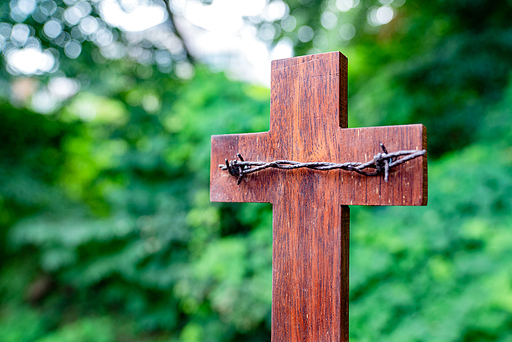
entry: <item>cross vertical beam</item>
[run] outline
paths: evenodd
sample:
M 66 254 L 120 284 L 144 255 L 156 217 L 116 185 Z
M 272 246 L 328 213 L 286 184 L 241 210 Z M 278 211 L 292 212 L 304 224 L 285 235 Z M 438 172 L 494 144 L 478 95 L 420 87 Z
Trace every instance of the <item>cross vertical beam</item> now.
M 395 126 L 347 129 L 347 58 L 338 52 L 272 61 L 270 131 L 263 133 L 212 136 L 211 183 L 211 200 L 237 202 L 269 202 L 273 204 L 273 255 L 272 342 L 289 342 L 348 341 L 348 293 L 349 205 L 426 205 L 427 196 L 426 156 L 415 159 L 399 166 L 391 172 L 389 182 L 385 183 L 382 177 L 370 177 L 339 170 L 326 172 L 304 169 L 289 171 L 269 169 L 245 177 L 240 185 L 236 186 L 236 178 L 218 168 L 225 158 L 232 159 L 239 153 L 247 160 L 262 161 L 285 159 L 304 162 L 325 161 L 336 163 L 371 160 L 379 151 L 379 143 L 383 143 L 390 151 L 420 149 L 426 149 L 426 129 L 421 125 Z

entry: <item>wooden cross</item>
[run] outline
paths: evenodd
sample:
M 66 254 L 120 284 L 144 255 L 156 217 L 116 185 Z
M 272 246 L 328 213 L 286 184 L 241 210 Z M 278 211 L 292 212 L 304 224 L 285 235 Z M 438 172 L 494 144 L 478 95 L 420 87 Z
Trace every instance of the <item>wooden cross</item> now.
M 349 247 L 349 205 L 427 205 L 427 155 L 407 162 L 391 170 L 387 184 L 381 176 L 370 177 L 347 171 L 335 170 L 325 172 L 307 169 L 287 170 L 269 169 L 246 175 L 239 186 L 237 179 L 217 166 L 224 163 L 225 158 L 232 159 L 239 153 L 248 161 L 292 160 L 302 162 L 323 161 L 341 163 L 350 161 L 367 162 L 380 151 L 379 143 L 383 143 L 389 151 L 426 149 L 426 128 L 422 125 L 412 125 L 347 129 L 347 58 L 339 52 L 329 53 L 272 61 L 270 131 L 262 133 L 212 136 L 211 147 L 211 200 L 222 202 L 269 202 L 273 204 L 273 237 L 272 342 L 298 342 L 348 341 Z

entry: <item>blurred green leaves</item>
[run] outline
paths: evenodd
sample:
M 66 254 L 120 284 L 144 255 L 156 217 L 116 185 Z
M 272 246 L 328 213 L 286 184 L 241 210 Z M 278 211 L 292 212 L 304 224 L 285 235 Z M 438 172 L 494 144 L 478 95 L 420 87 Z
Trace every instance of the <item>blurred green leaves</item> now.
M 30 136 L 43 144 L 49 138 L 61 158 L 49 172 L 50 179 L 41 178 L 33 163 L 25 161 L 24 157 L 35 149 L 32 143 L 12 134 L 27 118 L 7 106 L 12 118 L 1 130 L 9 139 L 4 147 L 6 157 L 10 150 L 17 151 L 11 158 L 11 170 L 3 179 L 30 193 L 27 197 L 42 196 L 36 207 L 21 196 L 8 197 L 7 189 L 2 190 L 7 212 L 14 214 L 17 207 L 31 209 L 25 214 L 19 210 L 10 222 L 19 221 L 8 232 L 7 243 L 13 256 L 33 249 L 37 251 L 30 259 L 42 273 L 51 275 L 52 282 L 43 292 L 44 304 L 55 308 L 51 320 L 60 327 L 46 340 L 87 339 L 89 329 L 106 329 L 107 341 L 123 332 L 110 321 L 77 321 L 69 325 L 63 325 L 69 312 L 118 312 L 135 320 L 135 331 L 157 333 L 194 340 L 194 323 L 204 325 L 204 333 L 214 339 L 252 330 L 269 318 L 271 282 L 271 224 L 269 208 L 260 206 L 246 213 L 251 219 L 241 223 L 236 218 L 221 230 L 225 209 L 208 201 L 209 135 L 222 132 L 226 125 L 237 132 L 260 130 L 268 123 L 268 90 L 229 81 L 222 75 L 215 75 L 200 69 L 195 79 L 177 88 L 163 89 L 157 84 L 146 85 L 109 98 L 85 92 L 80 93 L 50 120 L 37 116 L 47 125 L 61 127 L 58 139 L 52 140 L 53 130 L 34 129 Z M 28 177 L 34 186 L 30 187 L 8 176 L 27 166 L 34 168 Z M 145 109 L 144 98 L 158 96 L 162 109 L 154 113 Z M 44 329 L 37 336 L 43 336 L 56 328 L 43 323 Z M 249 235 L 250 226 L 262 221 L 263 216 L 266 221 Z M 29 284 L 15 296 L 25 296 Z M 55 191 L 55 196 L 46 195 L 46 188 Z M 5 273 L 17 266 L 6 264 Z
M 510 212 L 512 208 L 512 162 L 509 149 L 502 149 L 503 144 L 510 146 L 511 139 L 496 135 L 430 164 L 429 175 L 429 205 L 425 208 L 388 208 L 376 211 L 375 216 L 368 216 L 368 208 L 355 208 L 351 249 L 351 335 L 355 341 L 380 340 L 471 341 L 506 340 L 511 322 L 508 294 L 512 289 L 511 255 L 509 246 L 512 241 Z M 503 102 L 494 106 L 495 117 L 501 117 L 500 126 L 512 128 L 511 103 L 507 97 Z M 377 307 L 386 308 L 376 313 Z
M 111 319 L 107 318 L 99 319 L 91 319 L 87 318 L 75 322 L 65 326 L 57 332 L 49 335 L 41 339 L 38 339 L 37 342 L 108 342 L 115 341 L 114 332 L 114 325 Z
M 59 74 L 21 77 L 6 72 L 4 57 L 0 85 L 0 341 L 206 341 L 269 341 L 270 320 L 272 235 L 272 217 L 270 204 L 212 204 L 208 195 L 210 135 L 268 130 L 269 89 L 235 82 L 196 64 L 193 79 L 178 79 L 173 71 L 185 56 L 171 55 L 153 63 L 132 58 L 107 58 L 92 38 L 83 40 L 79 58 L 66 57 L 65 45 L 50 37 L 52 26 L 44 28 L 47 21 L 62 18 L 63 12 L 39 21 L 27 18 L 31 38 L 37 37 L 51 54 L 59 50 Z M 512 231 L 512 107 L 510 2 L 439 0 L 420 4 L 410 1 L 287 1 L 283 19 L 260 20 L 261 36 L 276 43 L 289 38 L 298 54 L 339 49 L 349 57 L 350 126 L 425 123 L 429 133 L 429 206 L 417 208 L 351 208 L 350 341 L 511 341 L 512 313 Z M 54 82 L 80 86 L 80 90 L 42 111 L 41 103 Z M 0 20 L 9 23 L 9 32 L 21 19 L 6 15 L 20 6 L 19 1 L 3 4 Z M 36 3 L 33 14 L 57 6 L 63 9 L 80 5 L 45 1 Z M 143 41 L 139 57 L 167 52 Z M 118 29 L 101 25 L 122 45 L 128 42 Z M 74 25 L 66 25 L 61 33 L 71 35 Z M 4 38 L 8 27 L 2 24 L 0 32 Z M 391 8 L 393 20 L 384 23 Z M 99 18 L 94 4 L 90 14 Z M 277 10 L 284 4 L 272 0 Z

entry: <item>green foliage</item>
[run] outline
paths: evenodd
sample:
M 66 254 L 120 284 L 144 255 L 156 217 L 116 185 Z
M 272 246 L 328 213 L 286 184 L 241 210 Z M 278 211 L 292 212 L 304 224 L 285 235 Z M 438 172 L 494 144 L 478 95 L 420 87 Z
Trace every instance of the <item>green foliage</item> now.
M 188 319 L 209 322 L 210 330 L 226 332 L 225 321 L 231 322 L 233 331 L 248 331 L 268 317 L 271 285 L 270 256 L 271 251 L 270 218 L 267 207 L 265 225 L 248 235 L 249 225 L 261 221 L 261 214 L 252 213 L 253 221 L 242 224 L 237 220 L 224 230 L 219 227 L 225 210 L 210 203 L 207 191 L 210 135 L 221 133 L 226 127 L 239 132 L 261 130 L 268 125 L 268 89 L 262 99 L 259 88 L 227 81 L 222 75 L 214 75 L 199 69 L 195 79 L 180 90 L 135 87 L 128 92 L 119 94 L 121 100 L 109 99 L 89 93 L 81 93 L 55 116 L 56 121 L 39 116 L 34 118 L 44 121 L 34 126 L 46 125 L 57 128 L 32 131 L 21 128 L 26 116 L 13 113 L 1 130 L 6 137 L 5 154 L 11 158 L 12 169 L 6 171 L 4 184 L 15 183 L 16 189 L 3 188 L 3 199 L 10 212 L 16 207 L 31 209 L 9 232 L 7 244 L 17 253 L 28 253 L 26 246 L 32 246 L 38 251 L 29 262 L 38 262 L 41 271 L 52 276 L 55 283 L 70 287 L 71 297 L 67 298 L 56 320 L 64 319 L 66 312 L 78 304 L 84 314 L 89 310 L 119 311 L 137 320 L 137 331 L 175 330 L 177 335 Z M 37 140 L 43 147 L 58 149 L 61 159 L 48 171 L 49 179 L 34 170 L 26 176 L 32 186 L 11 177 L 27 166 L 36 167 L 36 162 L 24 160 L 30 152 L 43 159 L 29 137 L 39 136 Z M 141 99 L 149 94 L 157 94 L 163 110 L 147 114 L 142 110 L 143 103 L 126 104 L 137 90 Z M 86 321 L 54 335 L 56 340 L 84 334 L 95 324 Z M 98 107 L 94 120 L 82 122 L 76 112 L 84 101 Z M 221 236 L 236 234 L 240 229 L 244 233 L 238 238 L 216 240 Z M 237 298 L 250 298 L 244 307 L 237 305 Z M 247 285 L 235 298 L 231 293 L 243 284 Z M 216 292 L 211 290 L 212 282 L 219 282 Z M 192 334 L 193 328 L 185 328 L 183 335 Z M 45 140 L 53 141 L 54 146 L 45 146 Z M 57 295 L 59 288 L 47 290 Z M 251 279 L 243 280 L 247 274 L 252 274 Z M 221 264 L 231 260 L 231 266 Z M 256 261 L 243 260 L 247 256 Z M 45 193 L 50 188 L 55 194 Z M 30 192 L 22 197 L 23 190 Z
M 87 318 L 75 322 L 65 326 L 56 332 L 49 335 L 41 339 L 38 339 L 37 342 L 108 342 L 115 341 L 113 330 L 113 322 L 107 318 L 103 319 L 93 319 Z
M 2 336 L 2 341 L 7 342 L 33 341 L 44 334 L 45 331 L 44 326 L 44 322 L 39 314 L 29 308 L 23 307 L 4 307 L 2 311 L 0 325 L 0 336 Z
M 302 1 L 287 1 L 289 13 L 276 24 L 274 42 L 291 41 L 298 55 L 340 50 L 349 57 L 350 72 L 351 122 L 353 126 L 414 123 L 421 122 L 429 129 L 429 156 L 437 157 L 448 151 L 459 149 L 474 142 L 487 112 L 498 101 L 507 82 L 511 68 L 510 58 L 512 54 L 511 25 L 512 7 L 508 1 L 431 1 L 420 4 L 414 1 L 340 0 Z M 392 14 L 393 20 L 386 25 L 379 21 L 379 9 Z M 305 28 L 312 28 L 307 41 L 301 39 L 301 31 Z M 454 137 L 447 141 L 446 136 Z
M 510 307 L 507 299 L 512 288 L 512 274 L 509 267 L 512 257 L 509 248 L 512 238 L 509 228 L 512 223 L 511 211 L 512 207 L 512 182 L 509 175 L 512 171 L 512 160 L 509 153 L 496 150 L 495 146 L 475 145 L 459 154 L 447 157 L 431 166 L 431 179 L 429 207 L 423 210 L 416 208 L 391 208 L 378 213 L 378 221 L 365 210 L 357 211 L 352 235 L 351 304 L 351 333 L 355 341 L 368 341 L 372 340 L 391 341 L 399 339 L 409 341 L 490 341 L 506 335 L 510 325 Z M 387 309 L 375 312 L 375 308 L 380 306 Z
M 484 130 L 488 139 L 430 164 L 429 177 L 429 204 L 427 208 L 391 208 L 381 209 L 355 208 L 351 238 L 351 335 L 354 341 L 391 341 L 395 340 L 414 341 L 484 341 L 507 340 L 511 319 L 510 294 L 512 290 L 512 273 L 509 266 L 512 259 L 509 246 L 512 241 L 512 233 L 509 229 L 512 223 L 512 155 L 509 147 L 512 142 L 509 134 L 490 136 L 488 130 L 497 133 L 490 124 Z M 505 92 L 508 96 L 493 109 L 493 119 L 499 119 L 499 126 L 508 130 L 512 125 L 511 107 L 512 109 L 511 83 Z
M 192 80 L 180 79 L 157 63 L 140 63 L 132 58 L 108 59 L 91 37 L 85 37 L 79 59 L 66 58 L 65 48 L 43 34 L 44 21 L 24 19 L 44 47 L 59 51 L 60 73 L 23 78 L 7 71 L 3 53 L 0 99 L 0 328 L 0 341 L 135 341 L 228 342 L 269 340 L 271 291 L 272 215 L 269 204 L 211 204 L 208 195 L 210 135 L 261 131 L 268 130 L 269 89 L 233 82 L 196 64 Z M 394 18 L 388 25 L 371 25 L 371 14 L 387 1 L 288 1 L 289 15 L 275 22 L 261 22 L 261 30 L 274 29 L 275 41 L 290 38 L 298 54 L 340 49 L 350 57 L 350 126 L 423 122 L 429 130 L 429 206 L 417 208 L 353 208 L 351 226 L 350 333 L 352 341 L 510 341 L 512 302 L 511 233 L 512 217 L 512 103 L 510 19 L 512 8 L 509 2 L 474 1 L 391 2 Z M 81 91 L 44 112 L 31 98 L 17 99 L 10 90 L 22 85 L 42 92 L 54 76 L 65 76 L 81 82 Z M 0 21 L 16 24 L 5 1 Z M 122 45 L 128 43 L 120 30 L 105 26 Z M 299 39 L 300 31 L 306 25 L 314 32 L 310 40 Z M 160 49 L 143 41 L 142 48 L 158 55 Z M 183 63 L 184 56 L 172 56 L 173 67 Z M 355 37 L 347 39 L 348 32 L 346 24 L 354 25 Z M 349 3 L 360 5 L 343 13 L 339 8 Z M 59 8 L 66 9 L 69 4 L 58 2 Z M 95 6 L 90 14 L 99 17 Z M 36 11 L 44 4 L 36 1 Z

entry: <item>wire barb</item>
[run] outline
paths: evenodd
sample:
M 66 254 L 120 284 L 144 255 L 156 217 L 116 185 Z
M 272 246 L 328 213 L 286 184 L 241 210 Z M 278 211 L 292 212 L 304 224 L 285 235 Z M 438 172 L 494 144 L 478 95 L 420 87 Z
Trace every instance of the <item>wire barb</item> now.
M 219 168 L 228 171 L 229 174 L 237 178 L 237 184 L 239 185 L 246 174 L 257 172 L 269 168 L 273 168 L 287 170 L 302 168 L 307 168 L 315 170 L 324 171 L 338 169 L 355 172 L 367 176 L 376 176 L 384 173 L 384 182 L 388 182 L 390 170 L 394 167 L 426 154 L 426 150 L 405 150 L 388 153 L 387 149 L 385 148 L 384 144 L 380 143 L 381 153 L 377 153 L 371 161 L 365 163 L 357 162 L 349 162 L 340 164 L 327 162 L 310 162 L 304 163 L 286 160 L 279 160 L 268 162 L 259 162 L 245 161 L 239 152 L 237 155 L 238 160 L 229 161 L 225 158 L 225 164 L 220 164 Z

